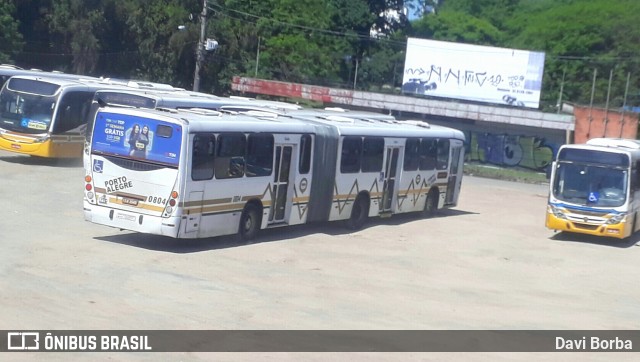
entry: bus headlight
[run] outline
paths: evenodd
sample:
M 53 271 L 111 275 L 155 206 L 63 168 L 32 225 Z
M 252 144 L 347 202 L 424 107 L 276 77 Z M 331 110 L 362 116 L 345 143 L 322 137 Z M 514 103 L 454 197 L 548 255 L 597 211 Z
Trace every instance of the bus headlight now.
M 606 224 L 611 225 L 618 224 L 624 221 L 625 217 L 626 217 L 626 213 L 619 213 L 610 218 L 606 221 Z
M 43 143 L 47 141 L 50 137 L 49 135 L 47 135 L 39 137 L 34 140 L 34 143 Z
M 549 205 L 549 207 L 554 216 L 560 219 L 566 219 L 564 212 L 563 212 L 558 208 L 552 205 Z

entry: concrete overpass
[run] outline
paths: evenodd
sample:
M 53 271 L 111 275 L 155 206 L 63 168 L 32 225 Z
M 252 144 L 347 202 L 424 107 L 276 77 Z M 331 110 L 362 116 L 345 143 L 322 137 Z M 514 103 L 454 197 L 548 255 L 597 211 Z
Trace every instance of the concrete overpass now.
M 404 114 L 408 113 L 424 115 L 428 119 L 432 117 L 480 122 L 488 122 L 499 125 L 523 126 L 546 130 L 564 131 L 565 134 L 574 130 L 574 116 L 570 114 L 545 113 L 540 111 L 522 108 L 465 103 L 453 100 L 441 100 L 371 92 L 333 88 L 244 77 L 233 77 L 232 86 L 233 91 L 310 100 L 335 105 L 341 105 L 346 108 L 353 107 Z

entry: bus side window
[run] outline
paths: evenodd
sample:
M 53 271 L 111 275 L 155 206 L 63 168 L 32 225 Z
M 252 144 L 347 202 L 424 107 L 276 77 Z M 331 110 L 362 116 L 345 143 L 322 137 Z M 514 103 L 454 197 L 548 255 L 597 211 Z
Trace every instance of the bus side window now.
M 246 176 L 251 177 L 267 176 L 271 175 L 273 166 L 274 142 L 274 138 L 272 134 L 250 134 L 248 137 L 248 142 L 246 162 Z
M 639 173 L 640 167 L 640 161 L 636 161 L 636 163 L 632 169 L 631 182 L 630 189 L 633 191 L 639 191 L 640 189 L 640 171 Z
M 93 94 L 89 92 L 80 91 L 82 92 L 69 92 L 63 95 L 59 104 L 53 131 L 53 133 L 63 133 L 77 128 L 85 124 L 87 120 L 87 114 L 93 99 Z
M 356 173 L 360 171 L 361 156 L 362 148 L 362 137 L 356 137 L 352 136 L 350 137 L 344 137 L 342 145 L 341 158 L 340 173 Z
M 437 169 L 442 170 L 447 169 L 449 161 L 449 139 L 439 139 L 437 145 L 437 160 L 436 165 Z
M 364 140 L 362 150 L 362 164 L 361 166 L 362 172 L 380 172 L 382 169 L 384 153 L 384 139 L 380 137 L 365 137 Z
M 420 139 L 416 138 L 407 138 L 405 146 L 405 152 L 403 170 L 406 171 L 417 171 L 419 166 L 420 161 L 420 157 L 419 153 L 420 149 Z
M 310 170 L 311 165 L 311 161 L 312 139 L 310 134 L 305 134 L 301 136 L 300 156 L 299 161 L 299 174 L 308 174 Z
M 238 133 L 223 133 L 218 136 L 217 150 L 214 163 L 215 175 L 216 179 L 238 178 L 244 175 L 246 144 L 246 138 L 244 134 Z
M 210 133 L 205 133 L 203 134 L 197 134 L 194 136 L 192 152 L 192 167 L 191 176 L 193 181 L 204 180 L 209 180 L 213 178 L 214 170 L 215 135 Z
M 419 166 L 420 170 L 425 171 L 433 170 L 436 168 L 437 146 L 437 139 L 422 138 L 420 145 L 420 164 Z

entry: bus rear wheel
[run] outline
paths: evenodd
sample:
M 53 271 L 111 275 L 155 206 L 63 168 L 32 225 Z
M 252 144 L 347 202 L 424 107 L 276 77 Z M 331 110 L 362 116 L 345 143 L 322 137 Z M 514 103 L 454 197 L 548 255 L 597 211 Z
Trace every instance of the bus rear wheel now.
M 242 241 L 247 241 L 251 240 L 255 238 L 258 232 L 261 223 L 259 211 L 257 207 L 253 205 L 247 205 L 244 209 L 241 216 L 238 234 Z
M 423 212 L 422 212 L 424 217 L 429 217 L 434 215 L 437 210 L 438 206 L 438 193 L 437 189 L 433 188 L 435 189 L 431 189 L 427 195 L 427 197 L 425 205 Z
M 362 195 L 357 197 L 354 203 L 351 213 L 350 218 L 346 220 L 346 228 L 353 230 L 358 230 L 362 228 L 366 222 L 368 218 L 369 206 L 369 201 L 367 197 Z

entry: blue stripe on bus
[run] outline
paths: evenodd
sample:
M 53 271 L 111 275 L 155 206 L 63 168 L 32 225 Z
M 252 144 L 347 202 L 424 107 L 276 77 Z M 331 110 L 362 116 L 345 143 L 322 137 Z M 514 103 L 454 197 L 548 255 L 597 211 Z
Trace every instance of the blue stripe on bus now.
M 585 211 L 607 213 L 613 213 L 618 214 L 623 213 L 613 209 L 601 209 L 592 207 L 580 206 L 569 205 L 562 203 L 550 203 L 552 206 L 565 208 L 571 210 Z

